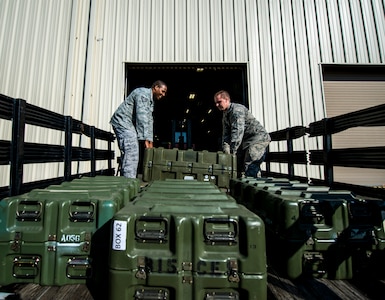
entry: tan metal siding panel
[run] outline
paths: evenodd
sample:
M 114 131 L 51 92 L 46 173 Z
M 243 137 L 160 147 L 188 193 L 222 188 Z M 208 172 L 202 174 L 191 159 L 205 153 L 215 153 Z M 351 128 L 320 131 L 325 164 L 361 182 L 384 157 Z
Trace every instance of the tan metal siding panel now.
M 377 81 L 378 82 L 344 81 L 325 81 L 324 85 L 327 114 L 328 118 L 378 105 L 385 103 L 385 82 Z M 385 146 L 385 137 L 382 127 L 356 127 L 333 135 L 332 145 L 336 149 L 340 148 Z M 334 181 L 345 182 L 354 184 L 377 185 L 381 185 L 385 184 L 385 170 L 370 170 L 362 168 L 349 168 L 338 167 L 334 168 Z

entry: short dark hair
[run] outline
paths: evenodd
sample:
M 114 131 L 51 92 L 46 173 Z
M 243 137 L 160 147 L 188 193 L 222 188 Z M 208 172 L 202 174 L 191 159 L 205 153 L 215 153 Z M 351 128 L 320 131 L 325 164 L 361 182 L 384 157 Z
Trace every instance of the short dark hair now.
M 216 94 L 215 92 L 214 99 L 215 100 L 217 96 L 224 96 L 226 98 L 230 99 L 230 94 L 225 90 L 222 90 L 218 91 Z
M 152 85 L 151 87 L 153 88 L 157 86 L 159 87 L 166 86 L 167 86 L 166 83 L 160 80 L 156 80 Z

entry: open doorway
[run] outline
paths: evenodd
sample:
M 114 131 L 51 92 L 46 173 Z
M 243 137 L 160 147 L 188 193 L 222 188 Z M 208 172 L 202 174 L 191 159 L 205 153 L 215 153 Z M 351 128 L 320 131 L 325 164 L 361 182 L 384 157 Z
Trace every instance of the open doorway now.
M 216 92 L 222 89 L 226 90 L 230 93 L 233 102 L 241 103 L 249 107 L 247 91 L 247 63 L 223 63 L 219 64 L 209 63 L 126 63 L 125 71 L 126 81 L 126 95 L 137 87 L 143 86 L 150 87 L 153 82 L 159 79 L 165 82 L 168 86 L 167 96 L 163 100 L 155 102 L 154 117 L 154 147 L 174 148 L 215 151 L 220 150 L 222 128 L 221 119 L 221 114 L 214 105 L 213 96 Z

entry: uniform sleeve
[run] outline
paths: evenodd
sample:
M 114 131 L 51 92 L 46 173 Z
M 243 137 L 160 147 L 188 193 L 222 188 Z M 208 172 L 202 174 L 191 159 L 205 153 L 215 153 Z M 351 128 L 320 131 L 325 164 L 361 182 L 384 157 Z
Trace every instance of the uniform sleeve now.
M 225 118 L 226 117 L 223 117 L 222 122 L 223 133 L 222 134 L 222 149 L 224 153 L 230 154 L 230 149 L 231 137 L 229 124 L 226 123 Z
M 231 137 L 230 150 L 232 154 L 236 154 L 236 153 L 242 142 L 243 136 L 244 136 L 246 116 L 245 115 L 242 111 L 237 110 L 233 112 L 234 113 L 230 116 L 231 128 Z
M 153 104 L 152 99 L 150 99 L 144 94 L 135 94 L 136 114 L 136 128 L 138 140 L 144 140 L 153 141 Z

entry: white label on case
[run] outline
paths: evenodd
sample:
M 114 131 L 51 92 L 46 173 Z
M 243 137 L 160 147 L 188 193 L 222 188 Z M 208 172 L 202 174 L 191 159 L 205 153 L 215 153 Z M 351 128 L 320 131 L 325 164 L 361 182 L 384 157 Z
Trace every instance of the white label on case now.
M 122 251 L 126 250 L 126 242 L 127 226 L 127 222 L 125 221 L 114 221 L 113 226 L 113 231 L 112 248 L 113 250 Z

